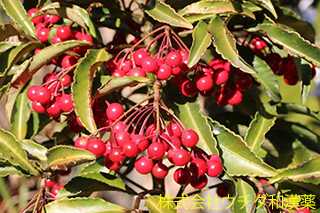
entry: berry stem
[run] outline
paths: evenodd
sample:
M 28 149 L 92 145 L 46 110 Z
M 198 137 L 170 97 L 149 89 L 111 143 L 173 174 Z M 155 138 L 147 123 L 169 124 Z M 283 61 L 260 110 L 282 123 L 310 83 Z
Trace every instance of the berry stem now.
M 151 32 L 147 35 L 141 39 L 135 44 L 131 47 L 131 50 L 133 50 L 140 44 L 145 40 L 154 34 L 166 28 L 170 28 L 167 26 L 163 26 Z

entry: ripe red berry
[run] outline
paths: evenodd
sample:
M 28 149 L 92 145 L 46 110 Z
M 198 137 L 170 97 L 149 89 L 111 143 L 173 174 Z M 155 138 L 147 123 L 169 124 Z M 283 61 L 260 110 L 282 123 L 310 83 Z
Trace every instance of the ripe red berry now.
M 141 48 L 134 52 L 133 57 L 134 61 L 137 66 L 141 66 L 142 64 L 143 59 L 149 56 L 149 55 L 144 48 Z
M 126 143 L 128 141 L 130 141 L 130 136 L 127 132 L 123 131 L 118 131 L 120 132 L 115 133 L 115 139 L 117 143 L 119 146 L 123 146 L 125 142 Z
M 139 152 L 142 152 L 146 150 L 149 144 L 149 142 L 147 138 L 145 136 L 141 135 L 134 135 L 131 140 L 136 144 L 139 150 Z
M 216 177 L 221 174 L 223 169 L 222 166 L 221 162 L 214 160 L 209 160 L 207 163 L 207 172 L 208 176 L 212 177 Z
M 51 189 L 51 192 L 55 197 L 63 187 L 63 185 L 58 186 L 54 187 Z
M 66 176 L 70 174 L 72 170 L 73 169 L 69 168 L 66 170 L 60 171 L 58 174 L 61 176 Z
M 229 72 L 223 69 L 219 69 L 221 70 L 216 70 L 218 71 L 214 72 L 213 76 L 213 80 L 215 84 L 220 85 L 224 84 L 228 81 L 229 77 Z
M 114 77 L 124 77 L 126 74 L 123 70 L 117 69 L 112 73 L 113 78 Z
M 147 174 L 151 172 L 153 167 L 153 163 L 152 159 L 148 158 L 150 157 L 145 156 L 141 156 L 141 157 L 137 159 L 134 165 L 136 170 L 141 174 Z
M 204 97 L 209 97 L 213 96 L 213 95 L 215 91 L 215 87 L 213 87 L 209 90 L 205 91 L 200 91 L 200 94 Z
M 114 121 L 118 119 L 124 112 L 124 110 L 121 104 L 117 103 L 112 103 L 107 107 L 106 112 L 106 114 L 108 118 L 112 121 Z
M 154 165 L 152 169 L 152 174 L 157 178 L 161 179 L 167 176 L 169 170 L 167 166 L 160 161 Z
M 81 132 L 81 128 L 80 128 L 79 124 L 78 124 L 76 119 L 71 119 L 68 124 L 68 128 L 71 129 L 69 130 L 75 133 L 79 133 Z
M 303 207 L 300 209 L 296 210 L 296 213 L 312 213 L 311 210 L 307 209 L 309 208 Z
M 179 51 L 172 51 L 174 52 L 170 52 L 165 58 L 165 63 L 170 66 L 173 67 L 179 66 L 180 65 L 182 61 L 182 57 Z
M 197 143 L 199 139 L 199 136 L 198 135 L 194 130 L 190 129 L 191 130 L 187 130 L 182 133 L 181 137 L 181 141 L 184 146 L 189 147 L 194 147 Z
M 78 137 L 75 141 L 74 145 L 77 149 L 78 148 L 86 150 L 88 149 L 88 138 L 84 136 L 80 136 L 82 137 Z
M 189 167 L 190 168 L 190 172 L 194 175 L 196 176 L 200 176 L 204 175 L 207 171 L 207 164 L 203 159 L 199 158 L 196 158 L 192 160 Z
M 60 114 L 61 110 L 60 104 L 59 100 L 53 100 L 53 101 L 49 103 L 46 109 L 46 111 L 49 115 L 54 116 Z
M 126 157 L 123 153 L 123 151 L 121 147 L 113 147 L 110 151 L 109 156 L 112 161 L 116 163 L 119 163 L 124 161 Z
M 72 66 L 78 62 L 78 57 L 71 55 L 68 55 L 64 56 L 61 62 L 61 65 L 63 69 L 66 69 Z
M 206 175 L 198 176 L 193 175 L 191 178 L 190 183 L 191 186 L 196 189 L 199 189 L 203 188 L 207 185 L 208 179 Z
M 116 163 L 111 160 L 109 156 L 109 154 L 107 154 L 104 159 L 104 165 L 110 170 L 115 170 L 120 168 L 122 164 L 120 163 Z
M 172 74 L 172 68 L 169 66 L 165 64 L 161 64 L 158 69 L 156 73 L 158 79 L 163 80 L 165 80 L 169 78 Z
M 48 37 L 49 29 L 47 28 L 42 28 L 37 31 L 37 36 L 38 40 L 45 43 L 46 42 L 48 42 Z
M 146 77 L 146 71 L 140 67 L 138 67 L 131 69 L 127 74 L 127 76 L 142 77 Z
M 36 100 L 36 96 L 38 88 L 40 88 L 36 85 L 32 85 L 34 86 L 30 86 L 27 90 L 27 95 L 28 99 L 32 101 Z
M 90 138 L 88 141 L 88 148 L 87 150 L 94 154 L 94 155 L 99 156 L 103 155 L 105 151 L 106 148 L 104 142 L 100 139 L 94 138 Z
M 178 168 L 174 173 L 174 178 L 175 182 L 181 185 L 185 185 L 189 183 L 191 178 L 191 175 L 189 170 L 185 168 Z
M 105 65 L 105 66 L 109 73 L 113 73 L 118 67 L 117 63 L 115 61 L 111 60 L 110 60 L 106 62 Z
M 128 157 L 135 157 L 139 152 L 138 146 L 137 146 L 135 142 L 129 141 L 128 141 L 124 143 L 122 147 L 124 155 L 126 155 Z
M 148 153 L 150 157 L 151 158 L 157 160 L 161 159 L 164 156 L 165 152 L 165 148 L 163 144 L 159 142 L 154 142 L 150 144 L 148 148 Z
M 52 39 L 51 43 L 54 44 L 62 42 L 62 40 L 56 35 L 54 35 Z
M 61 80 L 64 87 L 69 86 L 72 80 L 71 79 L 70 75 L 66 74 L 67 75 L 63 76 Z
M 185 81 L 181 84 L 181 92 L 184 96 L 189 97 L 194 97 L 196 94 L 197 96 L 198 90 L 195 83 L 193 81 L 187 80 Z
M 242 91 L 246 91 L 251 87 L 252 83 L 252 78 L 249 74 L 243 73 L 236 81 L 236 86 L 238 89 L 238 90 Z
M 48 103 L 51 99 L 51 94 L 49 90 L 47 88 L 43 87 L 38 87 L 38 88 L 35 95 L 35 100 L 41 103 L 41 104 L 45 104 Z
M 118 64 L 118 68 L 122 70 L 126 73 L 130 71 L 132 68 L 133 67 L 132 62 L 130 59 L 126 59 L 123 58 L 119 59 Z
M 60 105 L 61 110 L 67 112 L 71 111 L 74 107 L 73 100 L 72 101 L 72 96 L 70 94 L 66 94 L 64 95 L 59 99 Z
M 286 69 L 284 73 L 284 80 L 286 84 L 291 85 L 296 85 L 298 83 L 299 79 L 298 73 L 297 72 L 296 67 L 293 61 L 289 61 L 286 66 Z
M 118 132 L 123 131 L 125 130 L 126 126 L 122 121 L 119 121 L 113 126 L 112 131 L 114 134 Z
M 178 166 L 183 166 L 185 165 L 189 162 L 190 158 L 189 152 L 183 149 L 176 149 L 178 150 L 174 150 L 174 155 L 173 153 L 172 159 L 173 163 Z
M 200 91 L 206 91 L 210 90 L 213 86 L 213 79 L 211 77 L 207 76 L 202 76 L 204 77 L 199 78 L 196 82 L 197 89 Z
M 242 101 L 242 93 L 238 90 L 237 89 L 233 90 L 230 94 L 230 95 L 228 99 L 228 104 L 233 105 L 237 105 L 241 103 Z
M 170 121 L 167 127 L 170 135 L 173 136 L 180 137 L 182 133 L 182 131 L 180 127 L 176 122 L 172 121 Z
M 151 73 L 155 73 L 155 72 L 157 69 L 158 65 L 156 61 L 153 57 L 149 56 L 145 57 L 142 61 L 141 67 L 147 71 L 147 72 Z
M 253 39 L 252 38 L 252 42 L 255 48 L 255 49 L 260 51 L 266 47 L 267 46 L 266 42 L 262 39 L 258 37 L 257 37 Z
M 216 192 L 219 197 L 227 197 L 230 193 L 230 187 L 227 185 L 223 185 L 218 187 L 217 188 Z
M 57 36 L 63 41 L 69 40 L 72 36 L 72 32 L 70 28 L 71 27 L 65 26 L 60 26 L 57 30 Z
M 48 188 L 51 188 L 55 185 L 57 184 L 56 180 L 53 180 L 47 179 L 46 184 L 45 182 L 45 186 Z
M 45 107 L 40 103 L 36 101 L 33 101 L 32 104 L 32 108 L 35 112 L 40 113 L 44 113 L 45 111 Z
M 32 8 L 27 11 L 29 12 L 27 12 L 30 17 L 31 19 L 32 17 L 31 21 L 35 24 L 38 24 L 44 20 L 44 16 L 43 15 L 35 17 L 36 18 L 32 18 L 35 14 L 35 13 L 39 11 L 40 10 L 36 8 Z

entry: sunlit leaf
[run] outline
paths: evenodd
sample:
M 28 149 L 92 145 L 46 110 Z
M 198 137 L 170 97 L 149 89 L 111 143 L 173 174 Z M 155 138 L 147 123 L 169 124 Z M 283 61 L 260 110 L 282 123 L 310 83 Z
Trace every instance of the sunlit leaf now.
M 4 162 L 0 161 L 0 177 L 5 177 L 11 175 L 28 176 L 30 175 L 25 174 L 22 170 L 21 172 L 21 168 L 12 165 L 6 161 Z
M 275 19 L 278 17 L 274 7 L 271 0 L 248 0 L 251 2 L 266 9 L 273 15 Z
M 47 148 L 46 148 L 42 145 L 30 140 L 24 139 L 26 140 L 22 140 L 21 143 L 23 147 L 27 152 L 28 154 L 34 158 L 39 160 L 41 162 L 46 163 L 47 161 L 47 155 L 46 157 Z

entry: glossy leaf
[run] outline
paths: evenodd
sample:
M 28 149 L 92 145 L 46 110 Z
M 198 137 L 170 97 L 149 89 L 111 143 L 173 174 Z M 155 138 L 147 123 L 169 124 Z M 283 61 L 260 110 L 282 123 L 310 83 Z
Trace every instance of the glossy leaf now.
M 242 4 L 239 3 L 235 1 L 212 1 L 207 0 L 203 1 L 199 1 L 192 4 L 187 5 L 187 6 L 178 12 L 182 16 L 187 16 L 195 14 L 228 14 L 232 13 L 250 17 L 250 18 L 255 19 L 255 16 L 251 10 L 250 10 Z
M 244 139 L 253 152 L 258 153 L 265 138 L 265 135 L 275 123 L 275 121 L 277 117 L 275 116 L 270 114 L 264 110 L 259 110 L 261 111 L 256 112 L 254 119 L 251 122 L 247 131 Z
M 16 42 L 8 41 L 4 41 L 0 43 L 0 54 L 2 54 L 8 50 L 21 45 L 24 43 L 20 42 Z
M 2 23 L 4 24 L 0 24 L 0 39 L 1 41 L 12 36 L 18 35 L 21 36 L 25 37 L 31 40 L 33 40 L 30 36 L 26 35 L 24 31 L 23 33 L 23 30 L 14 24 L 12 23 Z
M 189 101 L 191 102 L 179 103 L 175 103 L 178 107 L 179 113 L 178 111 L 179 117 L 180 119 L 187 129 L 193 129 L 198 134 L 199 138 L 199 140 L 197 146 L 201 148 L 208 154 L 214 154 L 219 155 L 219 152 L 217 148 L 217 142 L 213 136 L 207 119 L 202 113 L 200 109 L 200 106 L 197 101 L 192 101 L 194 102 Z
M 276 20 L 277 18 L 278 17 L 274 7 L 271 0 L 248 0 L 251 2 L 266 9 L 273 15 Z
M 96 50 L 89 50 L 85 56 L 80 60 L 78 65 L 74 73 L 74 83 L 72 84 L 73 98 L 76 113 L 78 116 L 81 122 L 84 126 L 89 132 L 94 132 L 97 128 L 93 116 L 91 105 L 91 93 L 93 77 L 95 73 L 97 68 L 104 62 L 108 60 L 108 53 L 103 49 Z
M 102 39 L 99 31 L 96 25 L 94 24 L 90 15 L 86 10 L 76 5 L 72 4 L 63 3 L 55 2 L 44 7 L 39 11 L 37 12 L 35 16 L 46 14 L 58 15 L 60 17 L 69 19 L 87 30 L 85 31 L 90 34 L 92 38 L 101 43 Z
M 236 187 L 236 194 L 232 211 L 236 213 L 238 212 L 247 213 L 251 213 L 252 207 L 257 210 L 253 212 L 262 212 L 263 208 L 265 211 L 264 207 L 257 208 L 257 206 L 253 207 L 254 204 L 255 206 L 256 194 L 253 188 L 248 183 L 241 179 L 237 179 L 237 181 L 235 185 Z M 260 208 L 262 209 L 260 210 L 259 210 Z
M 126 185 L 121 178 L 117 178 L 117 177 L 109 174 L 97 171 L 95 172 L 91 172 L 83 173 L 79 176 L 74 177 L 71 181 L 69 181 L 59 193 L 59 197 L 73 196 L 78 195 L 76 196 L 85 195 L 89 195 L 95 191 L 107 191 L 105 190 L 112 191 L 123 191 L 123 192 L 127 191 L 127 193 L 132 193 L 132 190 L 126 186 Z
M 89 163 L 81 170 L 81 174 L 87 173 L 90 172 L 99 172 L 108 173 L 111 171 L 104 165 L 103 158 L 99 158 L 101 159 L 97 159 L 97 161 L 92 161 L 94 162 Z
M 212 131 L 216 137 L 218 144 L 222 151 L 222 160 L 223 158 L 225 168 L 227 173 L 233 176 L 252 176 L 271 177 L 276 175 L 277 171 L 272 167 L 263 162 L 261 158 L 256 155 L 246 144 L 241 137 L 230 130 L 224 126 L 215 121 L 212 121 Z
M 10 130 L 16 137 L 17 139 L 21 140 L 25 139 L 27 132 L 28 125 L 27 122 L 29 119 L 31 113 L 31 109 L 27 106 L 27 104 L 29 100 L 27 96 L 27 88 L 25 88 L 19 95 L 16 102 L 15 107 L 13 114 L 12 124 Z
M 281 101 L 281 98 L 279 85 L 277 80 L 273 72 L 266 62 L 260 58 L 256 56 L 254 58 L 253 65 L 255 70 L 257 70 L 257 73 L 252 76 L 261 84 L 261 85 L 263 89 L 266 93 L 273 101 L 277 102 Z
M 262 32 L 266 36 L 273 42 L 277 44 L 282 46 L 285 50 L 294 55 L 305 59 L 315 65 L 320 67 L 320 57 L 319 59 L 320 52 L 320 48 L 306 40 L 302 37 L 296 32 L 290 31 L 283 28 L 275 24 L 269 23 L 258 24 L 255 28 L 251 30 Z
M 188 19 L 188 21 L 193 24 L 194 23 L 198 21 L 204 20 L 206 19 L 210 19 L 214 16 L 216 15 L 214 14 L 198 14 L 194 15 L 185 17 L 187 21 Z
M 209 33 L 207 31 L 207 25 L 205 22 L 201 21 L 200 21 L 194 29 L 192 35 L 193 40 L 191 48 L 189 54 L 188 66 L 191 67 L 192 67 L 199 61 L 201 57 L 210 45 L 211 43 L 211 37 Z
M 27 172 L 34 175 L 39 175 L 39 171 L 35 168 L 33 166 L 29 161 L 27 157 L 26 151 L 23 148 L 20 142 L 15 138 L 13 134 L 2 129 L 0 129 L 0 155 L 10 163 L 15 166 L 20 166 L 18 167 L 22 168 Z
M 114 91 L 116 91 L 125 87 L 141 83 L 152 84 L 154 81 L 148 78 L 140 77 L 131 77 L 127 76 L 123 77 L 116 77 L 106 76 L 102 79 L 101 80 L 102 86 L 99 87 L 97 91 L 93 96 L 92 99 L 97 99 L 105 95 Z
M 36 37 L 36 31 L 32 22 L 29 16 L 25 10 L 20 0 L 2 0 L 0 1 L 2 6 L 13 21 L 14 21 L 28 34 L 34 37 Z
M 146 13 L 150 16 L 157 21 L 168 24 L 172 26 L 179 27 L 187 28 L 188 29 L 192 29 L 193 27 L 191 23 L 177 13 L 176 12 L 173 8 L 161 1 L 157 0 L 152 0 L 146 5 L 142 5 L 143 8 Z
M 68 41 L 55 44 L 43 49 L 31 58 L 23 62 L 19 67 L 12 79 L 11 84 L 7 92 L 6 104 L 5 108 L 9 122 L 11 120 L 12 112 L 14 104 L 18 95 L 22 89 L 31 77 L 42 67 L 46 64 L 51 61 L 51 59 L 56 57 L 61 54 L 76 47 L 80 46 L 91 45 L 87 42 L 77 41 Z
M 280 181 L 285 181 L 290 180 L 295 182 L 299 182 L 312 183 L 316 185 L 320 184 L 320 155 L 318 155 L 299 165 L 293 168 L 290 168 L 283 170 L 277 175 L 271 179 L 270 179 L 269 183 L 274 183 Z
M 158 196 L 150 196 L 145 199 L 145 206 L 148 208 L 149 212 L 156 213 L 173 213 L 177 212 L 175 208 L 174 202 L 168 200 L 167 198 Z
M 66 198 L 53 201 L 46 205 L 45 208 L 47 213 L 62 213 L 60 212 L 69 213 L 120 213 L 127 212 L 125 211 L 127 210 L 120 206 L 106 201 L 100 198 L 96 198 L 92 197 L 84 198 L 79 197 L 75 198 L 66 199 L 68 198 Z
M 11 175 L 28 176 L 27 174 L 23 173 L 19 167 L 14 166 L 7 162 L 1 162 L 0 160 L 0 177 L 5 177 Z
M 279 103 L 277 106 L 277 112 L 280 114 L 288 114 L 295 113 L 308 116 L 318 120 L 320 120 L 319 113 L 315 112 L 314 112 L 309 108 L 306 106 L 300 104 L 294 103 Z
M 255 74 L 256 72 L 252 66 L 247 63 L 244 59 L 240 57 L 237 49 L 236 48 L 236 41 L 234 37 L 230 31 L 229 31 L 225 25 L 223 20 L 218 16 L 214 16 L 211 20 L 208 26 L 209 33 L 210 33 L 213 39 L 213 44 L 215 47 L 217 52 L 226 60 L 230 61 L 233 66 L 238 68 L 242 70 L 244 72 L 251 74 Z
M 95 155 L 90 152 L 86 150 L 75 148 L 70 146 L 58 145 L 57 145 L 47 151 L 46 155 L 48 159 L 48 167 L 54 168 L 53 169 L 53 170 L 57 169 L 62 165 L 68 167 L 68 166 L 72 166 L 83 163 L 92 161 L 96 159 Z
M 40 162 L 45 163 L 47 162 L 47 155 L 46 157 L 47 148 L 42 145 L 30 140 L 29 140 L 26 139 L 21 141 L 22 147 L 26 150 L 28 154 L 34 158 L 39 160 Z

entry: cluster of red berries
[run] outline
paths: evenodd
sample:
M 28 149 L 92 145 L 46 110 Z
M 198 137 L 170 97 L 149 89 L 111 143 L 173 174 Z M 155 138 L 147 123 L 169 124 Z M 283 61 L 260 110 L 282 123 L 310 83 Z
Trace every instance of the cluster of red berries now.
M 38 40 L 44 43 L 50 42 L 53 44 L 69 40 L 76 40 L 89 42 L 93 44 L 93 40 L 89 34 L 85 33 L 84 29 L 72 31 L 71 27 L 73 23 L 68 26 L 62 25 L 57 28 L 52 26 L 54 26 L 60 21 L 60 17 L 55 15 L 43 15 L 32 18 L 39 10 L 38 8 L 33 8 L 28 11 L 29 16 L 33 19 L 32 21 L 35 25 Z M 53 59 L 52 62 L 56 64 L 61 64 L 62 68 L 66 69 L 73 65 L 78 61 L 78 57 L 73 55 L 63 55 Z M 71 50 L 77 54 L 84 55 L 87 50 L 91 48 L 91 46 L 84 46 L 80 47 L 77 47 Z M 55 30 L 56 32 L 52 39 L 49 39 L 49 30 Z M 40 50 L 41 49 L 36 49 L 35 54 Z
M 59 177 L 62 176 L 66 176 L 70 174 L 71 172 L 71 168 L 68 169 L 64 171 L 60 171 L 53 179 L 47 179 L 47 181 L 45 183 L 45 187 L 51 190 L 50 191 L 55 197 L 59 192 L 62 188 L 63 188 L 65 184 L 63 183 Z
M 299 82 L 299 77 L 296 66 L 294 62 L 292 57 L 289 55 L 286 57 L 282 57 L 277 53 L 272 52 L 268 54 L 266 50 L 265 52 L 265 48 L 268 46 L 266 41 L 262 38 L 256 37 L 251 40 L 252 45 L 250 46 L 252 50 L 256 52 L 261 58 L 263 58 L 270 67 L 274 73 L 275 74 L 279 76 L 283 76 L 284 80 L 285 83 L 289 85 L 295 85 Z M 315 77 L 316 73 L 315 66 L 313 66 L 311 70 L 311 74 L 310 79 L 311 80 Z
M 217 177 L 222 171 L 222 166 L 220 158 L 215 155 L 208 156 L 202 149 L 196 147 L 199 138 L 197 133 L 191 129 L 187 130 L 180 120 L 164 106 L 160 105 L 159 108 L 161 112 L 158 123 L 154 118 L 156 114 L 156 108 L 152 102 L 137 109 L 132 108 L 130 113 L 128 112 L 124 113 L 123 107 L 118 103 L 110 103 L 106 109 L 106 115 L 109 125 L 100 129 L 102 132 L 99 139 L 91 136 L 87 137 L 83 136 L 76 139 L 75 143 L 75 147 L 88 150 L 98 156 L 104 155 L 104 163 L 107 168 L 111 170 L 119 169 L 123 165 L 127 158 L 137 158 L 134 165 L 136 171 L 142 174 L 152 173 L 156 178 L 163 178 L 167 176 L 169 169 L 162 160 L 166 157 L 172 165 L 181 166 L 174 173 L 174 180 L 179 184 L 184 185 L 189 183 L 195 188 L 203 188 L 207 183 L 207 175 L 211 177 Z M 110 138 L 104 142 L 101 138 L 106 132 L 110 132 Z M 165 115 L 170 121 L 166 125 L 162 116 Z

